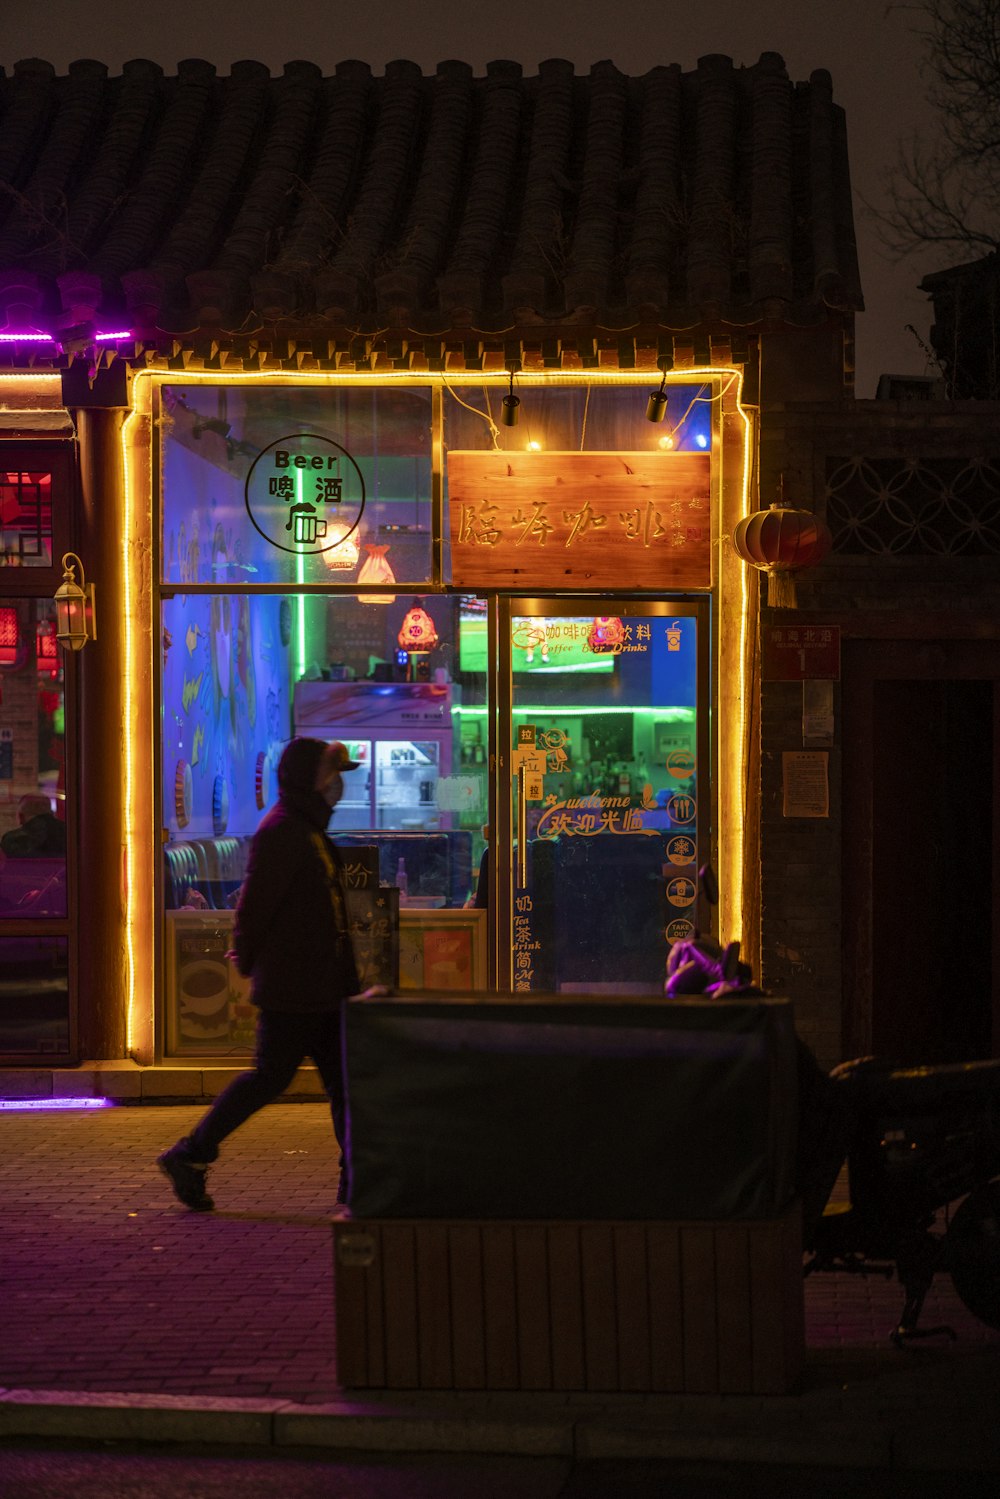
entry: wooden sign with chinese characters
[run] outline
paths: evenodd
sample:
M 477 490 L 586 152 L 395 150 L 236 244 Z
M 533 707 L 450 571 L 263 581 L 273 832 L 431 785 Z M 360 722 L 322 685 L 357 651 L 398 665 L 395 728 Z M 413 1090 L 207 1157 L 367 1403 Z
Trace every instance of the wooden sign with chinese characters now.
M 711 584 L 710 462 L 708 454 L 653 452 L 500 452 L 454 451 L 448 454 L 449 510 L 453 585 L 467 587 L 525 585 L 535 588 L 585 584 L 598 587 L 676 589 L 708 588 Z

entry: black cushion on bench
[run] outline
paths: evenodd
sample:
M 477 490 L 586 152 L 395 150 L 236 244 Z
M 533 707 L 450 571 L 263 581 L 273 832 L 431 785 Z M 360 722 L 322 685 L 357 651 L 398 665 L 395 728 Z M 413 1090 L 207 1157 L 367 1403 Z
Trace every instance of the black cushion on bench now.
M 345 1069 L 349 1116 L 350 1207 L 360 1217 L 721 1220 L 767 1218 L 780 1214 L 794 1193 L 797 1124 L 796 1055 L 791 1006 L 787 1001 L 640 1001 L 573 995 L 488 1000 L 444 997 L 349 1002 L 344 1011 Z

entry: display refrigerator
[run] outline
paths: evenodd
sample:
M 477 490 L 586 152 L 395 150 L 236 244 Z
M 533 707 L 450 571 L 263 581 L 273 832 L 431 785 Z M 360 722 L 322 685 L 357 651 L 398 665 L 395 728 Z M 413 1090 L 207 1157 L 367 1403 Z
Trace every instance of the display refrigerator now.
M 294 734 L 344 742 L 359 768 L 344 775 L 344 794 L 337 811 L 337 828 L 345 832 L 358 830 L 427 831 L 451 828 L 452 815 L 439 809 L 439 781 L 451 774 L 453 683 L 337 682 L 301 680 L 294 689 Z

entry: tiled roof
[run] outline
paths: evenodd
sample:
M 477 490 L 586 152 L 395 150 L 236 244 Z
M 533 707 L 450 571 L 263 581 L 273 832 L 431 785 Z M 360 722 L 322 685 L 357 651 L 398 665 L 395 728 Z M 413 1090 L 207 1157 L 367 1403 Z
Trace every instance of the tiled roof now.
M 100 329 L 126 328 L 152 349 L 190 347 L 200 339 L 315 349 L 320 358 L 361 339 L 405 360 L 408 349 L 439 339 L 456 341 L 471 355 L 521 339 L 577 341 L 585 355 L 604 339 L 643 342 L 744 332 L 770 323 L 846 319 L 860 306 L 844 118 L 825 70 L 793 85 L 779 56 L 767 52 L 750 68 L 710 55 L 689 74 L 667 65 L 631 79 L 605 61 L 578 77 L 568 61 L 548 60 L 529 78 L 516 62 L 496 61 L 478 79 L 462 61 L 443 62 L 431 76 L 406 60 L 390 63 L 380 77 L 358 60 L 340 63 L 330 78 L 308 61 L 290 62 L 278 78 L 252 60 L 234 64 L 226 77 L 204 60 L 182 61 L 172 77 L 147 60 L 128 62 L 116 78 L 98 61 L 77 61 L 63 77 L 41 60 L 22 61 L 0 79 L 0 328 L 54 329 L 68 348 Z

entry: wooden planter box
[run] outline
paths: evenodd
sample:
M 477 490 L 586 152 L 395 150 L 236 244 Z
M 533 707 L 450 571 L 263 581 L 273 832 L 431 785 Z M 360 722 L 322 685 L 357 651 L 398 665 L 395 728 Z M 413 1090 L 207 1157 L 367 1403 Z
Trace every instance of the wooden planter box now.
M 336 1351 L 339 1382 L 346 1388 L 603 1391 L 780 1394 L 792 1388 L 805 1356 L 800 1218 L 797 1206 L 776 1221 L 700 1222 L 345 1220 L 334 1223 Z

